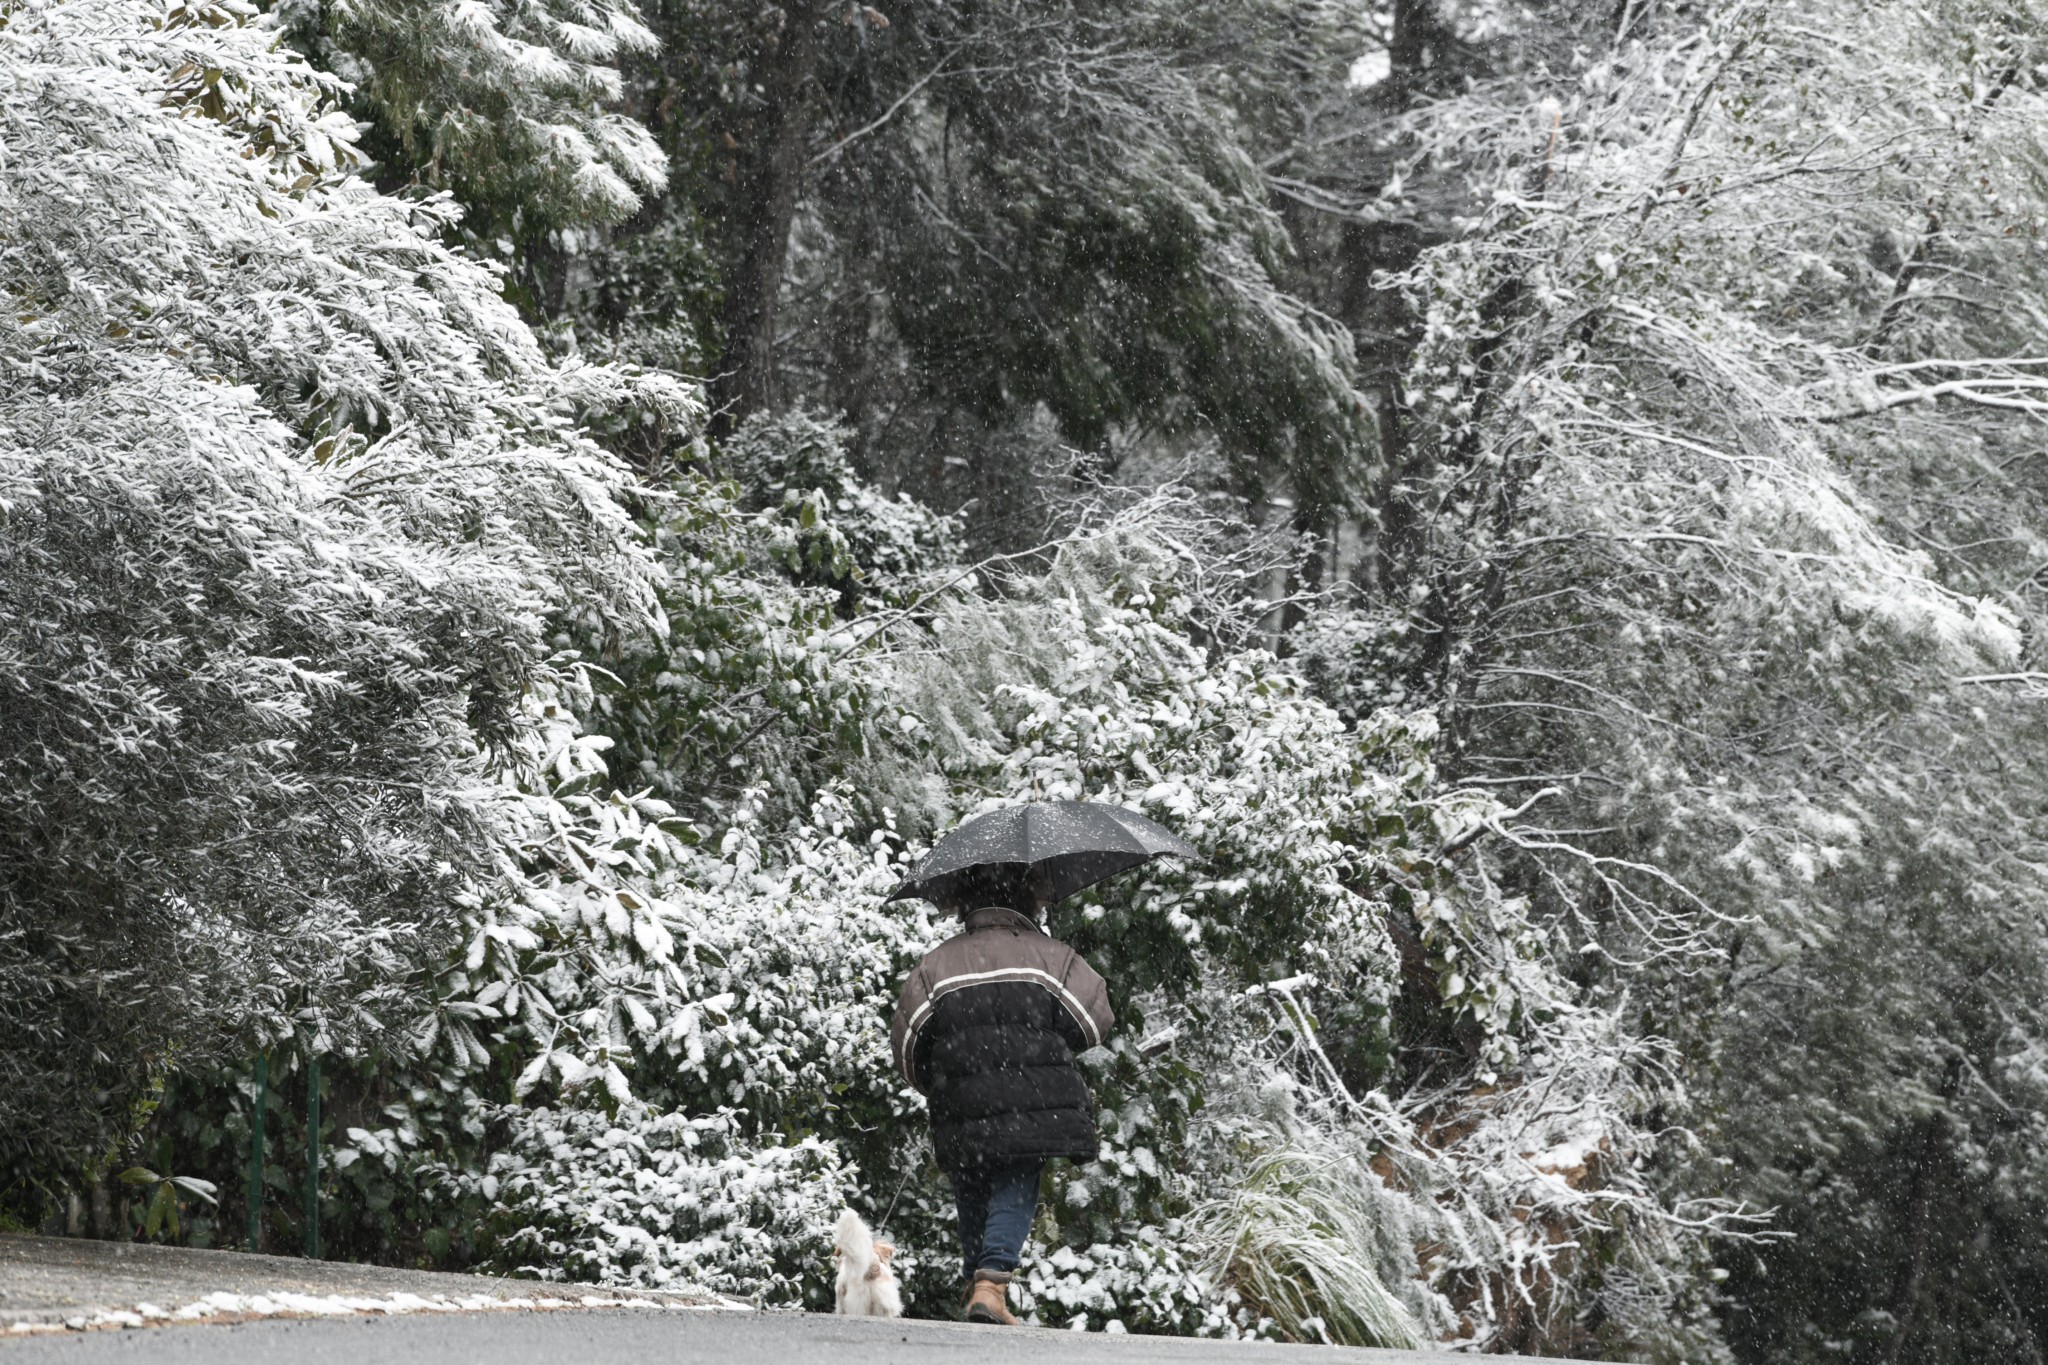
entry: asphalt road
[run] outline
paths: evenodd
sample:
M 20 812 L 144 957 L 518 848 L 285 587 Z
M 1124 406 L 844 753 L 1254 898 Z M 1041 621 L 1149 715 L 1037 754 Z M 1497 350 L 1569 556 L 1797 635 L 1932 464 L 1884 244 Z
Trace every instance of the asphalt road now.
M 512 1298 L 550 1294 L 610 1293 L 593 1286 L 552 1286 L 535 1282 L 212 1250 L 167 1247 L 138 1243 L 0 1235 L 0 1339 L 14 1321 L 53 1323 L 146 1302 L 172 1308 L 223 1291 L 239 1295 L 291 1293 L 313 1296 L 344 1295 L 385 1298 L 403 1292 L 427 1298 Z
M 1238 1362 L 1308 1365 L 1446 1365 L 1447 1355 L 1079 1333 L 924 1321 L 848 1319 L 816 1314 L 683 1312 L 623 1309 L 541 1313 L 494 1312 L 312 1320 L 263 1320 L 230 1325 L 184 1325 L 0 1339 L 0 1365 L 407 1365 L 769 1365 L 873 1365 L 957 1361 L 984 1365 L 1231 1365 Z

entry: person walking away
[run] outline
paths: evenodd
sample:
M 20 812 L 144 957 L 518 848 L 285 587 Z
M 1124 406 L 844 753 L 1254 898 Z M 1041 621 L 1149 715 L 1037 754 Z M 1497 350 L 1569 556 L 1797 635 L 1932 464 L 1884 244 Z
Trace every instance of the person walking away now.
M 898 1070 L 927 1098 L 936 1160 L 955 1187 L 969 1321 L 1015 1326 L 1006 1295 L 1035 1215 L 1043 1166 L 1051 1158 L 1093 1162 L 1100 1152 L 1093 1105 L 1074 1055 L 1104 1042 L 1115 1025 L 1104 980 L 1076 951 L 1049 936 L 1040 922 L 1044 906 L 1034 892 L 995 872 L 964 877 L 941 907 L 963 916 L 963 930 L 928 953 L 905 982 L 892 1023 L 892 1048 Z

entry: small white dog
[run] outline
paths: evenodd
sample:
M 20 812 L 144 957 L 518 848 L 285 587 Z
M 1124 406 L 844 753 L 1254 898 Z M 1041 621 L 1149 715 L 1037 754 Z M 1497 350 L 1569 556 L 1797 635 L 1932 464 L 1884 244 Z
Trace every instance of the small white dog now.
M 836 1228 L 833 1254 L 837 1264 L 836 1299 L 838 1315 L 892 1317 L 902 1316 L 903 1307 L 898 1281 L 888 1265 L 895 1249 L 889 1244 L 877 1243 L 861 1218 L 850 1208 L 842 1212 Z

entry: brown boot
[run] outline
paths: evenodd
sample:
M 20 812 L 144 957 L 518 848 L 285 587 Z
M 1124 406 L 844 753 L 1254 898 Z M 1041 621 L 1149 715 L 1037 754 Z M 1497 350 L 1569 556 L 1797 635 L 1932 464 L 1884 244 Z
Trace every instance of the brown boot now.
M 999 1325 L 1019 1325 L 1019 1320 L 1007 1309 L 1006 1292 L 1010 1276 L 1003 1271 L 977 1271 L 970 1286 L 966 1317 L 969 1322 Z

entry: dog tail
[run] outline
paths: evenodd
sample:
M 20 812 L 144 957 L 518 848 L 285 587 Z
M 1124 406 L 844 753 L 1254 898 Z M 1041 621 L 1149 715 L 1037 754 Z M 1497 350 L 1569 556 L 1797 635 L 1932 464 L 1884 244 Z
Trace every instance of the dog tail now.
M 874 1243 L 870 1230 L 854 1210 L 847 1208 L 841 1214 L 836 1227 L 834 1245 L 841 1253 L 847 1265 L 855 1270 L 856 1275 L 863 1275 L 875 1260 Z

